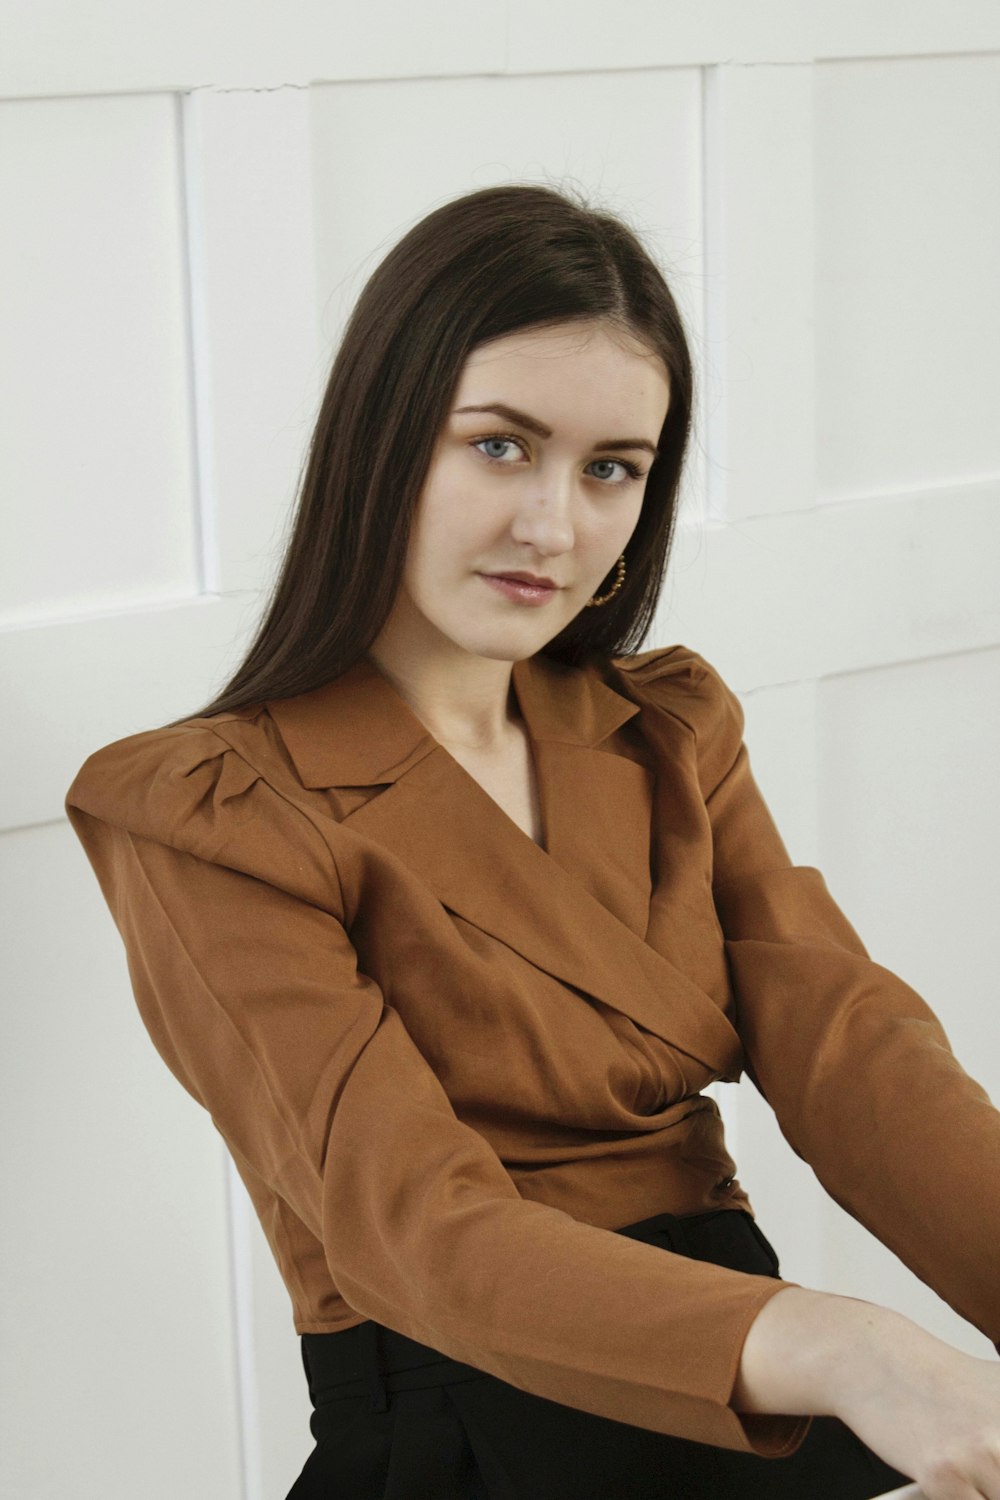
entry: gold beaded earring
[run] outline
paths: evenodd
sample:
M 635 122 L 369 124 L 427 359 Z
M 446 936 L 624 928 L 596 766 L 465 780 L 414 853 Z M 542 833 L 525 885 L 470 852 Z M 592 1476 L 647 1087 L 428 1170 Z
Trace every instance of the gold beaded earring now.
M 619 590 L 624 580 L 626 568 L 624 553 L 618 560 L 616 580 L 610 591 L 602 596 L 594 596 L 586 603 L 585 607 L 603 605 Z

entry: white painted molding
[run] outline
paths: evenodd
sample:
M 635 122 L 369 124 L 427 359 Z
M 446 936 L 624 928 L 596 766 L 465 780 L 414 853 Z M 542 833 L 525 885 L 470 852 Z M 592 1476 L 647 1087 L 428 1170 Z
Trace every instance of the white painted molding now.
M 627 24 L 609 25 L 606 6 L 574 0 L 436 0 L 430 9 L 402 6 L 395 0 L 371 0 L 362 10 L 343 1 L 299 0 L 293 7 L 267 0 L 240 11 L 238 26 L 225 0 L 174 0 L 168 12 L 146 0 L 103 0 L 85 9 L 57 0 L 13 0 L 6 8 L 3 52 L 0 56 L 0 97 L 12 98 L 205 88 L 260 89 L 340 80 L 571 72 L 717 64 L 797 63 L 823 59 L 983 53 L 1000 49 L 1000 10 L 992 0 L 884 0 L 879 6 L 848 0 L 835 7 L 804 5 L 795 0 L 670 0 L 630 0 Z
M 697 374 L 706 387 L 707 469 L 707 514 L 717 520 L 803 509 L 813 504 L 816 491 L 815 420 L 815 339 L 813 91 L 815 71 L 811 66 L 742 68 L 724 65 L 705 73 L 705 349 Z
M 282 88 L 267 93 L 199 91 L 180 100 L 191 304 L 194 400 L 198 458 L 204 589 L 221 593 L 258 587 L 277 563 L 284 524 L 292 503 L 327 371 L 318 339 L 308 95 L 302 89 Z
M 242 1180 L 228 1151 L 223 1145 L 227 1218 L 229 1237 L 232 1314 L 237 1389 L 240 1414 L 242 1500 L 264 1500 L 262 1442 L 254 1311 L 256 1292 L 253 1273 L 253 1240 L 261 1234 L 261 1228 Z

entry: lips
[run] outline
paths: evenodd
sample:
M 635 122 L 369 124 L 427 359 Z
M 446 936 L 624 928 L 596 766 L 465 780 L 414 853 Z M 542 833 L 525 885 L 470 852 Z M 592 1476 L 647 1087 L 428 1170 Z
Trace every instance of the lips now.
M 485 576 L 503 579 L 515 583 L 521 583 L 533 588 L 548 588 L 552 589 L 558 587 L 553 580 L 543 576 L 539 577 L 524 573 L 497 573 Z
M 482 578 L 494 591 L 505 596 L 510 600 L 529 606 L 539 606 L 547 602 L 558 589 L 556 586 L 539 585 L 505 575 L 494 575 L 482 574 Z

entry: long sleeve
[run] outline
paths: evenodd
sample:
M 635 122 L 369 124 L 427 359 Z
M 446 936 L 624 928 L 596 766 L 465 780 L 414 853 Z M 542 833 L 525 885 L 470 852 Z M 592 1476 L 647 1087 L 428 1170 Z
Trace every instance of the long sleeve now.
M 136 1001 L 152 1040 L 175 1076 L 210 1115 L 229 1146 L 316 1236 L 339 1292 L 356 1311 L 530 1392 L 607 1417 L 720 1446 L 778 1456 L 799 1446 L 807 1424 L 802 1418 L 739 1415 L 728 1406 L 744 1337 L 760 1308 L 788 1283 L 699 1262 L 576 1220 L 560 1210 L 521 1197 L 489 1142 L 457 1117 L 443 1085 L 377 984 L 358 967 L 337 885 L 337 823 L 325 828 L 266 781 L 211 729 L 194 726 L 151 731 L 103 748 L 84 762 L 65 804 L 123 940 Z
M 713 836 L 713 897 L 722 928 L 747 1072 L 772 1107 L 788 1143 L 813 1169 L 827 1192 L 899 1257 L 910 1269 L 996 1344 L 1000 1334 L 1000 1113 L 955 1058 L 937 1016 L 906 982 L 870 958 L 860 938 L 832 898 L 819 869 L 793 864 L 754 779 L 743 737 L 744 717 L 739 701 L 708 662 L 684 647 L 660 656 L 658 680 L 647 682 L 649 694 L 688 724 L 697 738 L 699 773 Z

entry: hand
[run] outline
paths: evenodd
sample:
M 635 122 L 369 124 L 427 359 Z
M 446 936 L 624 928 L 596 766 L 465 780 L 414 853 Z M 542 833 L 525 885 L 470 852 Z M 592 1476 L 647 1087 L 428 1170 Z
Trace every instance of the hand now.
M 895 1312 L 860 1300 L 787 1287 L 767 1301 L 747 1333 L 732 1401 L 735 1410 L 836 1415 L 885 1461 L 917 1481 L 929 1500 L 1000 1500 L 1000 1364 L 961 1353 Z
M 863 1374 L 850 1384 L 844 1382 L 836 1403 L 838 1416 L 886 1462 L 917 1480 L 928 1500 L 1000 1500 L 1000 1364 L 969 1356 L 941 1342 L 904 1318 L 890 1343 L 880 1336 L 883 1310 L 872 1307 L 866 1320 L 872 1335 L 872 1357 Z

